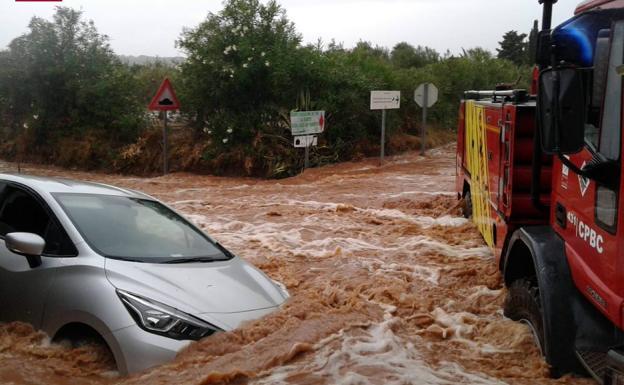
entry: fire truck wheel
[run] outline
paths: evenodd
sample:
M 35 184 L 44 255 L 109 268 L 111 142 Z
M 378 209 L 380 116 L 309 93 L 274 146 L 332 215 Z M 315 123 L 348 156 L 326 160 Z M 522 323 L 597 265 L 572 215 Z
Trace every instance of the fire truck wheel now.
M 463 213 L 464 217 L 468 219 L 472 217 L 473 209 L 473 205 L 470 191 L 467 191 L 464 197 L 464 204 Z
M 515 281 L 510 285 L 504 305 L 504 315 L 513 320 L 524 323 L 529 326 L 533 334 L 536 344 L 543 356 L 544 354 L 544 333 L 543 322 L 539 290 L 537 284 L 528 279 L 524 278 Z

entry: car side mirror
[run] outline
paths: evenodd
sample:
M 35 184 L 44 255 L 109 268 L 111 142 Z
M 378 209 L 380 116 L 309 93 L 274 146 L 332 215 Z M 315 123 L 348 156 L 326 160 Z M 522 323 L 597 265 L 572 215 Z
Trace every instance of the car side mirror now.
M 585 101 L 585 87 L 580 71 L 572 68 L 553 68 L 542 71 L 539 80 L 538 111 L 538 119 L 543 151 L 548 154 L 571 154 L 580 152 L 584 145 L 585 112 L 586 108 Z
M 37 267 L 41 265 L 41 256 L 45 247 L 45 242 L 43 238 L 36 234 L 32 233 L 18 232 L 10 233 L 5 235 L 5 244 L 8 250 L 12 252 L 26 257 L 31 268 Z

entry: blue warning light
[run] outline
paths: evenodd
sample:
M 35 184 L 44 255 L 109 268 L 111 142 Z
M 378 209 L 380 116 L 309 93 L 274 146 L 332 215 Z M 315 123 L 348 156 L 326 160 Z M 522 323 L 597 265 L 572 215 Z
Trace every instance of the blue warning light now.
M 556 28 L 552 34 L 552 41 L 555 46 L 555 53 L 558 60 L 565 61 L 583 67 L 589 67 L 593 66 L 596 41 L 600 34 L 611 28 L 614 16 L 607 12 L 590 12 L 575 17 L 565 22 Z

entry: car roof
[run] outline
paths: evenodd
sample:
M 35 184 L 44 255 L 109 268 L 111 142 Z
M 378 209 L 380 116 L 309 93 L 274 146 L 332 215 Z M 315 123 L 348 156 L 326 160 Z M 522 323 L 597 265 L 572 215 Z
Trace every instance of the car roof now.
M 105 184 L 92 182 L 75 180 L 62 178 L 46 177 L 22 174 L 12 174 L 2 173 L 0 176 L 0 181 L 9 181 L 24 185 L 31 188 L 40 193 L 44 192 L 51 193 L 75 193 L 122 196 L 138 198 L 145 198 L 154 199 L 147 195 L 137 191 L 129 189 L 125 189 Z

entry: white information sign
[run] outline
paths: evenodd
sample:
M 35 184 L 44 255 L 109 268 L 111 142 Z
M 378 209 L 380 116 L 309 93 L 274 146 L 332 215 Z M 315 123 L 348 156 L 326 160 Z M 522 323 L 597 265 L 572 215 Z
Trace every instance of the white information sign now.
M 371 91 L 370 102 L 370 109 L 375 110 L 400 109 L 400 91 Z
M 414 99 L 417 104 L 421 107 L 423 107 L 425 98 L 425 85 L 428 84 L 427 89 L 428 93 L 427 98 L 427 107 L 431 107 L 437 102 L 438 98 L 438 94 L 439 92 L 437 87 L 432 83 L 422 83 L 416 88 L 414 95 Z
M 303 111 L 299 112 L 290 112 L 292 136 L 300 136 L 323 133 L 324 129 L 325 121 L 325 111 Z
M 304 136 L 296 136 L 294 139 L 294 146 L 297 148 L 301 148 L 313 146 L 316 146 L 318 141 L 316 136 L 312 135 L 306 135 Z

